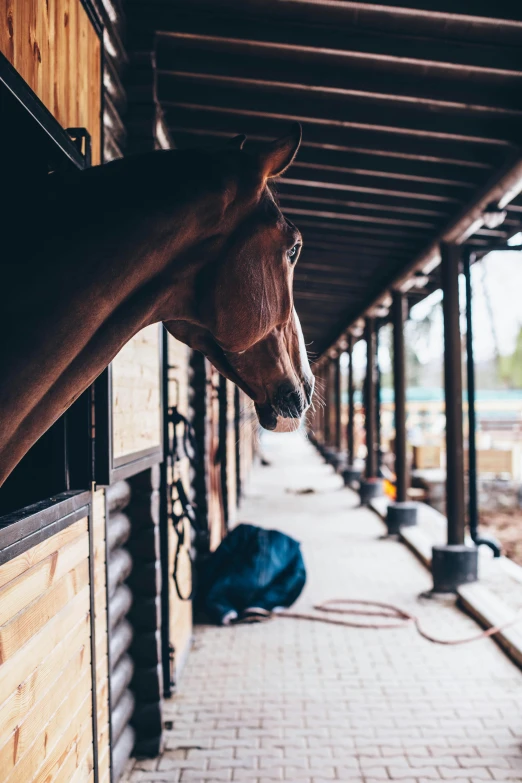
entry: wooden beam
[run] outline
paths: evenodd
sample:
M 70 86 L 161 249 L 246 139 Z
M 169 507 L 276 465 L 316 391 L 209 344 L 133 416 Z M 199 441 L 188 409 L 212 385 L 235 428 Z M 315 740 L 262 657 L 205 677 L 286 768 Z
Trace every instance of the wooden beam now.
M 287 89 L 265 88 L 249 85 L 247 89 L 216 83 L 208 84 L 200 76 L 161 76 L 157 87 L 159 100 L 164 106 L 201 108 L 205 110 L 286 120 L 354 128 L 362 130 L 378 130 L 383 133 L 420 137 L 429 143 L 432 138 L 469 142 L 479 142 L 503 147 L 515 146 L 522 131 L 522 121 L 520 117 L 498 117 L 482 116 L 480 123 L 466 112 L 452 110 L 426 111 L 424 107 L 398 105 L 396 111 L 389 111 L 382 101 L 318 96 L 305 90 L 296 95 Z
M 416 66 L 429 64 L 435 67 L 512 72 L 520 71 L 520 61 L 516 48 L 519 29 L 511 22 L 500 22 L 490 3 L 482 3 L 482 20 L 460 20 L 452 14 L 456 4 L 449 5 L 445 12 L 434 13 L 431 21 L 417 9 L 405 11 L 406 2 L 401 2 L 401 7 L 384 9 L 384 2 L 370 7 L 359 3 L 356 19 L 350 3 L 334 4 L 300 3 L 292 8 L 287 4 L 262 3 L 256 12 L 254 3 L 220 3 L 218 13 L 215 3 L 210 7 L 193 0 L 188 11 L 186 2 L 163 3 L 128 0 L 126 6 L 132 9 L 131 20 L 136 26 L 154 24 L 155 29 L 177 35 L 183 34 L 244 40 L 249 46 L 268 46 L 297 51 L 317 50 L 352 59 L 381 59 L 387 62 L 402 58 Z M 460 22 L 461 33 L 456 46 L 449 46 L 443 39 L 444 29 L 458 28 Z M 511 20 L 516 12 L 514 4 L 510 2 L 506 17 Z M 510 35 L 505 47 L 493 45 Z M 372 15 L 371 22 L 366 19 L 364 12 Z M 397 16 L 400 22 L 392 23 Z M 423 18 L 422 30 L 418 29 Z
M 427 206 L 417 207 L 418 201 L 411 199 L 399 204 L 393 199 L 388 199 L 391 203 L 381 203 L 387 200 L 383 198 L 376 202 L 362 200 L 356 201 L 357 196 L 346 200 L 336 191 L 331 191 L 325 198 L 324 191 L 319 195 L 313 193 L 305 195 L 311 191 L 294 185 L 287 185 L 283 181 L 278 184 L 277 192 L 283 212 L 287 205 L 305 205 L 309 204 L 316 205 L 320 208 L 324 205 L 336 208 L 346 208 L 351 212 L 386 217 L 395 213 L 402 215 L 415 215 L 434 218 L 450 218 L 449 210 L 441 206 L 434 208 Z
M 399 226 L 403 226 L 408 228 L 430 230 L 436 228 L 439 222 L 435 221 L 403 219 L 392 217 L 384 217 L 373 215 L 354 214 L 350 212 L 344 212 L 320 209 L 297 207 L 290 204 L 284 204 L 284 213 L 288 215 L 301 216 L 310 216 L 325 219 L 345 221 L 352 221 L 361 224 Z
M 383 157 L 437 163 L 445 163 L 474 168 L 485 168 L 502 164 L 506 152 L 501 148 L 482 143 L 470 144 L 459 141 L 435 138 L 427 140 L 417 137 L 403 137 L 397 134 L 385 134 L 376 129 L 372 130 L 311 123 L 306 125 L 303 143 L 304 147 L 347 152 L 359 152 L 379 155 Z M 259 116 L 222 111 L 187 105 L 165 110 L 166 122 L 176 139 L 189 133 L 193 137 L 195 133 L 204 139 L 214 135 L 233 136 L 240 132 L 246 133 L 249 138 L 263 141 L 276 138 L 288 131 L 288 117 Z
M 368 235 L 369 237 L 380 236 L 384 236 L 398 238 L 415 238 L 415 232 L 411 229 L 407 230 L 396 230 L 386 227 L 374 228 L 352 224 L 347 224 L 327 222 L 323 220 L 314 220 L 303 217 L 299 222 L 299 228 L 302 230 L 307 228 L 316 229 L 325 229 L 329 232 L 340 235 L 351 234 Z M 425 236 L 425 232 L 418 232 L 417 239 Z
M 159 44 L 157 55 L 157 65 L 160 84 L 164 77 L 181 78 L 189 77 L 211 84 L 235 85 L 241 87 L 260 87 L 325 95 L 377 99 L 394 104 L 414 104 L 432 110 L 461 110 L 479 117 L 489 114 L 519 115 L 522 109 L 520 99 L 522 71 L 515 75 L 489 74 L 487 79 L 470 71 L 449 69 L 443 74 L 432 75 L 427 68 L 423 69 L 421 79 L 417 68 L 406 70 L 401 61 L 372 64 L 371 71 L 362 63 L 331 62 L 320 56 L 304 61 L 294 51 L 283 57 L 277 52 L 241 47 L 242 51 L 234 50 L 234 46 L 221 49 L 213 40 L 197 41 L 177 38 L 172 47 L 167 48 Z

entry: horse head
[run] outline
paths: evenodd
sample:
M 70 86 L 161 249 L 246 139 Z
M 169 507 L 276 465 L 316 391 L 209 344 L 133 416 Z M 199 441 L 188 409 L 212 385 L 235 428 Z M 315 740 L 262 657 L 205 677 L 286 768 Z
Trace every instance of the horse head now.
M 174 336 L 203 353 L 220 372 L 239 386 L 254 401 L 260 424 L 267 429 L 279 431 L 295 431 L 311 401 L 314 384 L 299 320 L 293 304 L 293 274 L 302 246 L 302 238 L 298 229 L 282 214 L 270 186 L 270 180 L 283 174 L 293 161 L 301 142 L 301 128 L 297 123 L 290 135 L 266 146 L 264 150 L 256 154 L 243 151 L 244 136 L 235 137 L 222 151 L 215 152 L 211 164 L 214 169 L 224 164 L 227 172 L 222 203 L 222 231 L 212 254 L 212 262 L 202 266 L 194 285 L 194 316 L 186 321 L 166 321 L 165 325 Z

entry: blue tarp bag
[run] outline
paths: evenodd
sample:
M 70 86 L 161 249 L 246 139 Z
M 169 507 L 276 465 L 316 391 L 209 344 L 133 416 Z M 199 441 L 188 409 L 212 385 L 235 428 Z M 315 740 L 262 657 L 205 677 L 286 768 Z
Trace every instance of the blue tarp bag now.
M 270 530 L 243 523 L 232 530 L 206 562 L 200 584 L 200 597 L 202 606 L 213 622 L 227 624 L 238 620 L 261 619 L 277 607 L 290 607 L 299 596 L 306 582 L 306 571 L 299 543 L 288 535 L 275 530 Z

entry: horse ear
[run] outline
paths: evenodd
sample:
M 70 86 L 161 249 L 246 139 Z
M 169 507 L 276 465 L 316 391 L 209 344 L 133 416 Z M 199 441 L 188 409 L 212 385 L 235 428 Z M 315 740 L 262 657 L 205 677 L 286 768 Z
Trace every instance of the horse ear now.
M 241 150 L 243 147 L 247 137 L 243 133 L 230 139 L 226 143 L 226 148 L 232 148 Z
M 264 178 L 272 178 L 281 176 L 287 170 L 294 160 L 300 146 L 302 137 L 302 129 L 300 123 L 297 122 L 292 124 L 292 130 L 291 134 L 275 141 L 269 145 L 260 155 L 261 170 Z

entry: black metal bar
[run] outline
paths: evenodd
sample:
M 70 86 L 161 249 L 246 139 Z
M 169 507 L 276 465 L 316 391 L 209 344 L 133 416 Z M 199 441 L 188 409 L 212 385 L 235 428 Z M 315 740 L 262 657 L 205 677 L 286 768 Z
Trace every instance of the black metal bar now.
M 486 248 L 474 249 L 473 254 L 475 258 L 474 260 L 477 260 L 492 252 L 522 251 L 522 244 L 511 246 L 505 243 L 503 244 L 495 245 L 491 245 Z
M 236 471 L 236 507 L 238 507 L 240 502 L 242 492 L 241 483 L 242 479 L 241 470 L 241 427 L 240 394 L 239 389 L 236 385 L 234 388 L 234 415 L 235 437 L 235 455 L 236 463 L 235 467 Z
M 469 525 L 471 537 L 475 540 L 478 528 L 477 476 L 476 436 L 475 385 L 472 327 L 472 299 L 470 268 L 471 255 L 467 254 L 464 259 L 464 269 L 466 288 L 466 341 L 467 359 L 466 363 L 467 375 L 468 421 L 468 481 L 469 503 Z
M 404 333 L 405 311 L 407 303 L 405 295 L 399 291 L 395 291 L 393 295 L 392 308 L 393 332 L 393 366 L 394 388 L 395 428 L 395 465 L 397 498 L 397 502 L 405 502 L 407 498 L 408 479 L 407 470 L 406 437 L 406 390 Z
M 355 413 L 354 396 L 354 384 L 353 361 L 353 351 L 354 339 L 352 334 L 348 335 L 348 357 L 349 361 L 348 368 L 348 409 L 347 440 L 348 464 L 353 465 L 355 455 L 354 436 L 354 417 Z
M 94 783 L 98 783 L 99 779 L 98 748 L 98 720 L 97 697 L 97 673 L 96 640 L 95 585 L 94 541 L 93 520 L 93 508 L 91 499 L 88 509 L 88 537 L 89 559 L 89 577 L 90 589 L 89 593 L 90 609 L 90 627 L 91 679 L 92 721 L 93 743 L 92 749 L 93 751 L 93 773 Z
M 111 673 L 113 669 L 111 661 L 111 657 L 110 640 L 109 636 L 111 627 L 110 608 L 109 568 L 108 524 L 109 516 L 109 507 L 108 503 L 107 492 L 104 490 L 104 523 L 105 545 L 105 589 L 106 611 L 107 633 L 107 652 L 108 672 Z M 109 764 L 109 783 L 113 783 L 113 766 L 112 762 L 113 752 L 113 739 L 112 724 L 110 718 L 112 714 L 112 700 L 110 682 L 110 673 L 109 675 L 109 684 L 107 698 L 109 719 L 108 720 L 109 754 L 110 763 Z
M 366 479 L 375 478 L 377 473 L 376 454 L 375 448 L 376 430 L 375 367 L 375 338 L 374 319 L 370 317 L 366 319 L 365 332 L 365 337 L 367 348 L 366 368 L 365 395 L 365 422 L 367 453 L 365 475 Z
M 475 260 L 473 253 L 467 253 L 464 258 L 464 268 L 466 291 L 466 359 L 467 381 L 468 415 L 468 508 L 470 536 L 477 546 L 486 545 L 492 549 L 495 557 L 499 557 L 501 553 L 501 546 L 497 540 L 488 536 L 480 537 L 478 529 L 479 521 L 477 478 L 478 477 L 476 443 L 476 407 L 475 378 L 473 342 L 472 302 L 471 265 Z
M 376 457 L 376 466 L 377 474 L 380 474 L 381 460 L 382 456 L 381 441 L 381 382 L 381 373 L 379 361 L 379 333 L 380 325 L 376 323 L 375 334 L 375 407 Z
M 163 692 L 165 699 L 172 695 L 173 684 L 171 680 L 170 653 L 170 581 L 172 577 L 169 565 L 169 492 L 170 488 L 169 473 L 173 468 L 172 460 L 168 457 L 169 431 L 169 367 L 168 334 L 165 328 L 162 328 L 162 418 L 164 457 L 160 467 L 161 482 L 160 487 L 160 517 L 159 534 L 161 571 L 162 575 L 161 584 L 161 642 L 163 681 Z
M 341 429 L 341 415 L 342 393 L 342 379 L 340 361 L 340 355 L 334 359 L 334 389 L 335 411 L 335 441 L 334 446 L 339 452 L 341 449 L 341 440 L 342 436 Z
M 447 545 L 464 545 L 465 536 L 463 436 L 462 418 L 463 414 L 462 399 L 462 365 L 458 277 L 460 270 L 461 250 L 460 246 L 443 243 L 441 247 L 441 279 L 443 294 L 445 409 L 446 419 L 446 456 L 447 468 L 446 487 L 447 503 L 446 512 L 448 525 L 447 534 Z
M 228 480 L 228 452 L 227 447 L 228 425 L 228 410 L 227 387 L 227 381 L 225 377 L 221 375 L 219 376 L 218 397 L 219 408 L 218 421 L 218 453 L 220 469 L 220 478 L 225 530 L 228 530 L 229 520 L 229 503 Z

